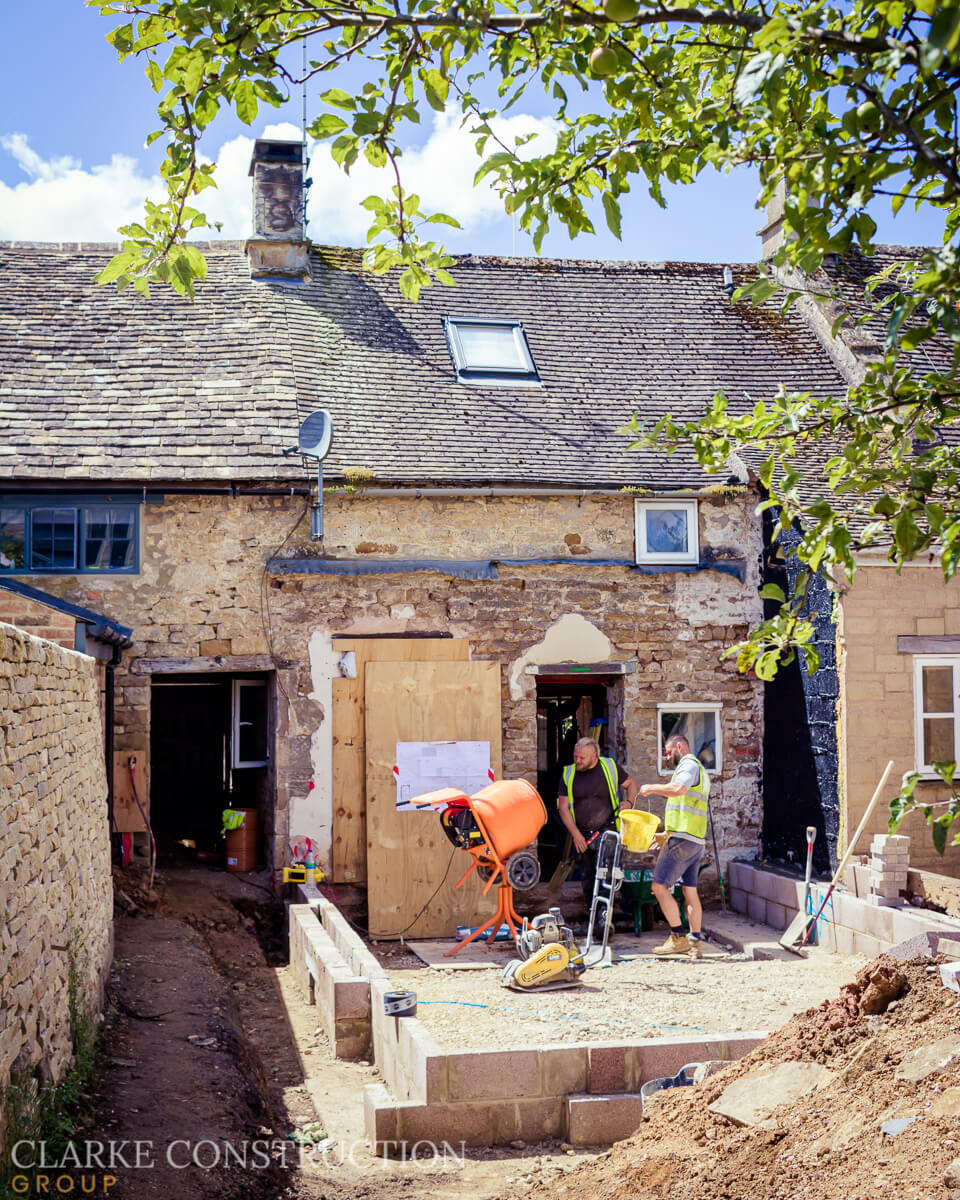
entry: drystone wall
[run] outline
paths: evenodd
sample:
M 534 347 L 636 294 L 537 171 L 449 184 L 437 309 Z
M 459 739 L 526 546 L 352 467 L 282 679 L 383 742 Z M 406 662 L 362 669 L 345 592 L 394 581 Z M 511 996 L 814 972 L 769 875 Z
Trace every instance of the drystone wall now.
M 0 623 L 0 916 L 0 1089 L 35 1078 L 42 1083 L 60 1079 L 72 1057 L 72 1033 L 69 1009 L 69 979 L 73 962 L 79 1000 L 92 1015 L 101 1010 L 104 980 L 112 957 L 112 890 L 105 773 L 98 690 L 93 659 Z

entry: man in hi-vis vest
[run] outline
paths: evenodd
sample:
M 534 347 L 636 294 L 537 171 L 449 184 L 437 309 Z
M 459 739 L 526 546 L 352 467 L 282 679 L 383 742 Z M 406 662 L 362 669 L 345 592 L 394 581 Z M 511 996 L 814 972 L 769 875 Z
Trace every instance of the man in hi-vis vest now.
M 592 900 L 596 869 L 596 858 L 600 839 L 597 835 L 606 829 L 619 828 L 619 812 L 621 807 L 632 808 L 638 791 L 635 781 L 613 759 L 600 755 L 598 743 L 593 738 L 583 737 L 578 740 L 573 751 L 574 763 L 563 768 L 558 798 L 558 813 L 563 824 L 571 835 L 580 871 L 583 892 L 588 908 Z M 621 788 L 625 794 L 624 802 L 620 800 Z
M 660 794 L 667 797 L 663 831 L 654 839 L 661 848 L 653 873 L 652 888 L 662 912 L 670 927 L 670 933 L 664 944 L 652 950 L 654 955 L 665 956 L 684 954 L 696 959 L 702 957 L 702 909 L 697 890 L 700 859 L 704 848 L 708 825 L 708 798 L 710 782 L 707 770 L 691 750 L 687 740 L 681 733 L 668 737 L 664 755 L 674 768 L 670 781 L 643 785 L 639 790 L 641 795 Z M 683 932 L 679 907 L 671 892 L 678 882 L 682 887 L 690 933 L 690 939 Z

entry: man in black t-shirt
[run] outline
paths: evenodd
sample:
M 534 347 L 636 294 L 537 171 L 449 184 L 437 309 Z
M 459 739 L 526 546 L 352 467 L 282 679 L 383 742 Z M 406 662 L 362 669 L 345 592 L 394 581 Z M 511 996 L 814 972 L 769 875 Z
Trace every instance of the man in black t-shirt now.
M 558 797 L 558 812 L 562 822 L 571 835 L 580 868 L 582 887 L 587 905 L 591 903 L 596 871 L 596 857 L 600 839 L 593 836 L 606 829 L 619 828 L 618 812 L 621 807 L 632 808 L 638 791 L 637 785 L 625 770 L 611 758 L 601 757 L 598 744 L 593 738 L 581 738 L 574 747 L 574 765 L 564 767 Z M 619 801 L 621 788 L 625 795 L 624 802 Z

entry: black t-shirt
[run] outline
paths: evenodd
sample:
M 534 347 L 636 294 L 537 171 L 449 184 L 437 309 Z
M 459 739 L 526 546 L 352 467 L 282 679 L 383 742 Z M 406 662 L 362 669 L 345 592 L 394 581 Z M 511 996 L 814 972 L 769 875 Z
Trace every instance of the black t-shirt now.
M 609 822 L 613 814 L 609 788 L 599 760 L 592 768 L 586 770 L 576 769 L 573 778 L 574 817 L 578 829 L 586 835 L 595 832 Z M 567 791 L 561 776 L 561 789 L 558 795 L 558 804 L 568 804 Z M 628 776 L 617 763 L 617 782 L 620 787 Z

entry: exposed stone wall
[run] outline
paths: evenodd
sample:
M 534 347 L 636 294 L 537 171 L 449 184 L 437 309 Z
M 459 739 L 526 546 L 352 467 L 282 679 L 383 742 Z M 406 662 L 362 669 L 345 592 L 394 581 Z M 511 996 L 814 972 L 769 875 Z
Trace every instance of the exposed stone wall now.
M 93 659 L 0 624 L 0 915 L 0 1089 L 36 1069 L 44 1080 L 58 1079 L 70 1062 L 72 1039 L 68 1009 L 68 946 L 77 938 L 85 1001 L 98 1009 L 112 954 L 112 887 L 99 698 Z
M 329 690 L 337 659 L 330 638 L 335 633 L 448 633 L 469 639 L 471 657 L 502 663 L 504 771 L 536 780 L 535 680 L 519 672 L 519 696 L 509 688 L 511 668 L 566 614 L 579 614 L 609 641 L 608 660 L 638 660 L 638 671 L 624 682 L 628 765 L 637 778 L 655 778 L 656 703 L 686 701 L 723 703 L 724 771 L 713 792 L 719 829 L 730 853 L 756 850 L 759 821 L 760 687 L 718 657 L 760 614 L 757 588 L 760 541 L 752 495 L 704 497 L 699 508 L 702 556 L 737 557 L 746 563 L 746 582 L 716 571 L 640 574 L 623 565 L 600 565 L 599 559 L 633 562 L 635 501 L 629 496 L 586 498 L 396 499 L 360 495 L 326 497 L 324 555 L 389 563 L 390 559 L 477 560 L 560 558 L 555 566 L 499 566 L 499 579 L 466 580 L 431 571 L 361 575 L 266 575 L 263 567 L 269 557 L 316 555 L 304 498 L 168 497 L 162 505 L 144 507 L 141 575 L 98 577 L 95 597 L 80 579 L 46 579 L 46 589 L 101 609 L 133 629 L 135 645 L 117 672 L 117 750 L 149 751 L 150 679 L 142 659 L 180 659 L 181 669 L 212 668 L 224 671 L 277 668 L 275 863 L 283 863 L 291 808 L 332 827 Z
M 897 653 L 899 635 L 960 635 L 960 581 L 945 584 L 940 566 L 907 566 L 899 575 L 889 566 L 861 566 L 841 601 L 839 629 L 841 694 L 841 777 L 846 797 L 843 846 L 860 821 L 889 758 L 895 762 L 885 793 L 857 849 L 859 853 L 868 853 L 871 835 L 886 833 L 889 811 L 885 799 L 896 794 L 902 774 L 915 768 L 913 655 Z M 905 820 L 899 832 L 910 835 L 910 867 L 960 877 L 960 847 L 948 847 L 944 858 L 937 854 L 923 816 L 916 814 Z M 943 784 L 919 783 L 916 794 L 917 800 L 933 802 L 949 797 Z

